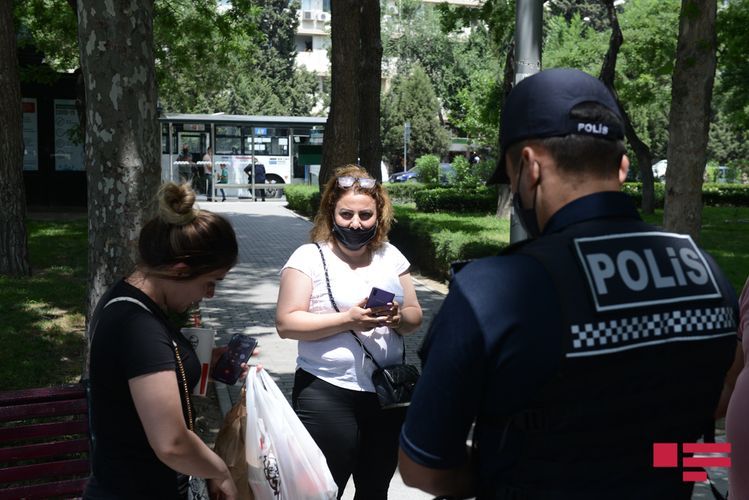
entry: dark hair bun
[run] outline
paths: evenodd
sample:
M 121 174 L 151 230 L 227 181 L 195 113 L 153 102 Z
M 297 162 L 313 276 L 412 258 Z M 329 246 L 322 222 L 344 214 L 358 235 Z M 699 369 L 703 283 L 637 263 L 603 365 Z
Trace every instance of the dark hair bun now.
M 196 217 L 200 210 L 194 207 L 196 196 L 194 192 L 188 184 L 177 184 L 173 182 L 168 182 L 163 184 L 160 188 L 157 196 L 159 205 L 159 216 L 161 220 L 169 224 L 180 226 L 191 223 Z

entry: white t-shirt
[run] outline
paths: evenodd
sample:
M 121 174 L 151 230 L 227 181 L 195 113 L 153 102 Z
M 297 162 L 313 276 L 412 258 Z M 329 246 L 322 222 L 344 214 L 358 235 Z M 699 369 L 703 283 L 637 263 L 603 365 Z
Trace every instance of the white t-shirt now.
M 392 292 L 399 304 L 403 305 L 403 290 L 398 277 L 409 269 L 410 263 L 396 247 L 386 243 L 372 255 L 372 261 L 368 266 L 352 270 L 349 265 L 336 256 L 327 243 L 320 243 L 327 265 L 333 297 L 340 311 L 346 311 L 368 297 L 373 286 Z M 364 356 L 363 350 L 347 329 L 339 333 L 319 340 L 298 342 L 297 366 L 315 376 L 336 386 L 352 390 L 374 392 L 371 376 L 376 367 L 372 361 Z M 322 259 L 315 244 L 305 244 L 298 248 L 290 257 L 283 269 L 294 268 L 310 277 L 313 285 L 309 311 L 318 314 L 326 314 L 336 312 L 329 299 Z M 402 362 L 403 339 L 386 325 L 356 334 L 382 367 Z

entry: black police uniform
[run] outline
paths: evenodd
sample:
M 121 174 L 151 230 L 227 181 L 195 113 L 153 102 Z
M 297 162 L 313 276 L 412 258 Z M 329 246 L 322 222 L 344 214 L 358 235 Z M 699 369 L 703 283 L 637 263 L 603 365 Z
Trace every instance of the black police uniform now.
M 690 238 L 665 232 L 642 222 L 627 195 L 607 191 L 573 201 L 550 218 L 541 238 L 509 248 L 504 256 L 476 261 L 457 274 L 453 287 L 430 331 L 424 371 L 401 436 L 401 446 L 411 459 L 430 468 L 453 468 L 466 459 L 459 446 L 473 418 L 477 419 L 473 442 L 477 445 L 479 498 L 545 499 L 690 498 L 692 485 L 681 480 L 681 468 L 652 468 L 652 444 L 660 442 L 695 442 L 711 421 L 736 345 L 737 310 L 735 293 L 711 258 L 696 247 Z

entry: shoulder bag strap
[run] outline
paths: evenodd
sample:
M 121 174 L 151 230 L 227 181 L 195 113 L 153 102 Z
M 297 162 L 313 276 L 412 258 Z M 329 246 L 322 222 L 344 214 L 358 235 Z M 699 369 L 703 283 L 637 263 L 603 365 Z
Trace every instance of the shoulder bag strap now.
M 193 423 L 191 397 L 188 389 L 185 371 L 176 341 L 172 339 L 175 357 L 178 367 L 178 373 L 182 387 L 184 391 L 187 414 L 187 424 L 190 431 L 193 431 Z M 145 310 L 152 314 L 152 312 L 144 303 L 137 299 L 125 296 L 122 296 L 113 298 L 106 303 L 102 309 L 102 310 L 114 303 L 121 302 L 130 302 L 136 304 Z M 98 321 L 91 333 L 91 339 L 92 341 Z
M 340 311 L 333 297 L 330 282 L 326 260 L 321 247 L 319 243 L 315 242 L 321 257 L 323 265 L 327 289 L 329 299 L 333 308 L 334 308 L 336 312 L 340 312 Z M 365 354 L 375 365 L 379 370 L 381 367 L 374 358 L 353 330 L 349 330 L 357 342 L 361 347 Z M 405 355 L 405 348 L 404 353 Z

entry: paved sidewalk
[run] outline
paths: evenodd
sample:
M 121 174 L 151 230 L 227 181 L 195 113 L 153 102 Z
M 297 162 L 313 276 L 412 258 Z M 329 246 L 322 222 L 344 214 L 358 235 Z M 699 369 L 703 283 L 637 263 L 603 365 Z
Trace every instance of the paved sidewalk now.
M 247 201 L 199 202 L 201 207 L 224 215 L 230 220 L 237 234 L 240 252 L 239 261 L 217 288 L 216 298 L 202 301 L 201 310 L 204 325 L 218 330 L 217 345 L 225 345 L 234 333 L 246 333 L 258 338 L 260 353 L 254 359 L 263 365 L 290 401 L 296 362 L 297 344 L 295 340 L 281 339 L 276 333 L 274 319 L 280 277 L 279 272 L 292 252 L 299 246 L 307 242 L 312 223 L 285 208 L 285 201 L 271 200 L 264 203 Z M 424 313 L 422 327 L 416 334 L 406 337 L 406 350 L 408 362 L 420 365 L 416 352 L 432 317 L 441 304 L 444 295 L 416 281 L 417 294 Z M 432 499 L 432 496 L 405 486 L 396 472 L 390 488 L 389 500 L 413 500 Z M 215 384 L 222 413 L 226 413 L 239 394 L 239 386 L 229 387 L 217 382 Z M 353 498 L 354 486 L 350 480 L 343 498 L 349 500 Z

